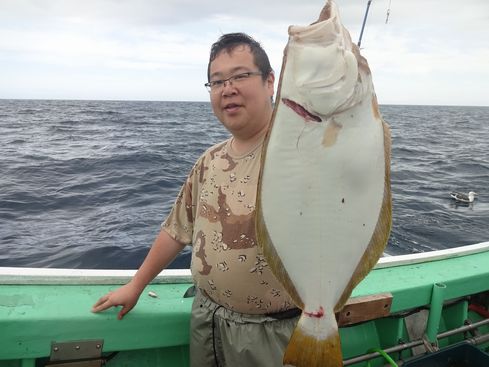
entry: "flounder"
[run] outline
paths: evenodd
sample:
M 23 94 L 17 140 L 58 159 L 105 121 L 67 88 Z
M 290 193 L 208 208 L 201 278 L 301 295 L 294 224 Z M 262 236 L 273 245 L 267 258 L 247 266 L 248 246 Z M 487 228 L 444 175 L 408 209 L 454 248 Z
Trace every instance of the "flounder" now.
M 339 333 L 334 313 L 340 310 L 349 297 L 353 289 L 367 274 L 376 263 L 387 243 L 391 227 L 390 155 L 390 132 L 380 114 L 368 64 L 342 24 L 335 3 L 329 0 L 316 22 L 308 26 L 289 26 L 289 42 L 286 47 L 272 122 L 264 143 L 257 201 L 257 237 L 272 271 L 284 286 L 302 312 L 284 356 L 284 363 L 304 367 L 324 366 L 335 367 L 343 365 Z

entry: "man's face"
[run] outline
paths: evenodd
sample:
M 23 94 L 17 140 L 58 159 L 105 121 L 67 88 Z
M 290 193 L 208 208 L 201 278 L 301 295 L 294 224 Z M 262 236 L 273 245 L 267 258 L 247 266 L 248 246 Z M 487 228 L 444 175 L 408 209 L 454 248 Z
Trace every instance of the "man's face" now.
M 270 121 L 272 109 L 271 101 L 274 91 L 274 77 L 272 72 L 264 82 L 261 75 L 254 75 L 238 83 L 226 82 L 223 88 L 217 92 L 211 91 L 210 95 L 212 107 L 215 115 L 228 130 L 236 137 L 246 139 L 265 129 Z M 210 63 L 210 81 L 222 80 L 238 74 L 249 72 L 259 72 L 259 68 L 255 65 L 253 55 L 248 46 L 244 45 L 236 48 L 230 53 L 223 51 Z

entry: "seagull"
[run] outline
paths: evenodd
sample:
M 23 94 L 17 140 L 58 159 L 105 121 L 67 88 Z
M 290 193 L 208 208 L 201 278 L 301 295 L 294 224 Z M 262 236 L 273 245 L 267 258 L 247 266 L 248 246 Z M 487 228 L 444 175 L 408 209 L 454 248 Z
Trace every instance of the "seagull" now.
M 451 192 L 450 195 L 452 198 L 459 202 L 467 203 L 471 203 L 474 201 L 476 193 L 472 191 L 471 191 L 467 194 L 456 192 Z

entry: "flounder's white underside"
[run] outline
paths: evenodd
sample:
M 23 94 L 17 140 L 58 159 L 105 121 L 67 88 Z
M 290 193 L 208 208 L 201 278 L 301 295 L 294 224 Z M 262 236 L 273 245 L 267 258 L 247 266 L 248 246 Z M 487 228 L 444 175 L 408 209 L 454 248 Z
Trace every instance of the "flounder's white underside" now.
M 305 306 L 305 312 L 317 312 L 321 306 L 330 313 L 342 294 L 370 241 L 378 220 L 383 199 L 385 174 L 384 139 L 382 121 L 374 116 L 371 103 L 366 101 L 351 109 L 320 123 L 307 122 L 280 101 L 266 149 L 266 157 L 263 169 L 261 187 L 261 205 L 264 223 L 279 257 Z

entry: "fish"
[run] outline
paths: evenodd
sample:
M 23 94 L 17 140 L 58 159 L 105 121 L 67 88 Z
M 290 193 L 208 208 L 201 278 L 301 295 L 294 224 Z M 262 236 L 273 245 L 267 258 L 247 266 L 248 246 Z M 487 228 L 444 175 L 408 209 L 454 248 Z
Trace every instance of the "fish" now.
M 258 243 L 273 273 L 302 312 L 285 351 L 283 364 L 301 367 L 329 366 L 335 367 L 343 365 L 341 345 L 335 313 L 341 310 L 355 287 L 375 265 L 387 244 L 392 224 L 392 203 L 390 183 L 390 162 L 391 142 L 389 126 L 381 116 L 368 63 L 341 22 L 337 6 L 333 0 L 329 0 L 323 8 L 317 21 L 307 26 L 290 26 L 288 30 L 289 37 L 284 54 L 272 119 L 263 144 L 260 173 L 258 181 L 255 225 Z

